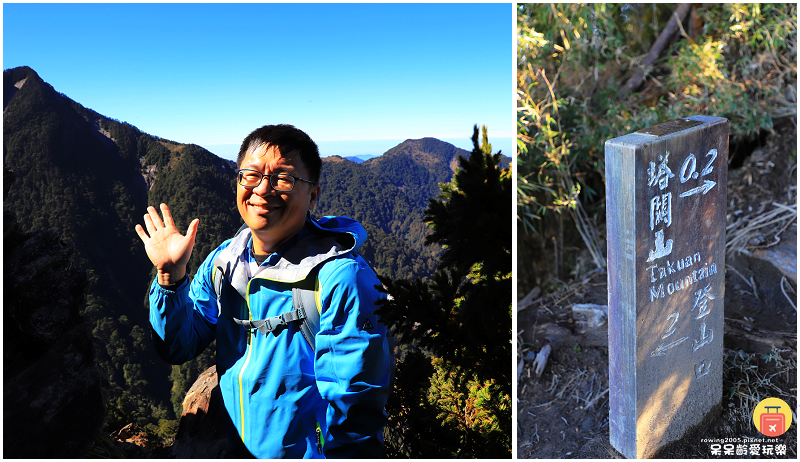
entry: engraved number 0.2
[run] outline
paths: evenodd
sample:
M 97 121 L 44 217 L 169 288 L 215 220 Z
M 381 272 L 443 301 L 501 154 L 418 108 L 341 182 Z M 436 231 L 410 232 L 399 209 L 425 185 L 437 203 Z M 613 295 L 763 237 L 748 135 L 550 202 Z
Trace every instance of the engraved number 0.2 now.
M 697 161 L 694 155 L 691 152 L 685 160 L 681 168 L 680 179 L 682 184 L 686 182 L 690 179 L 697 179 L 698 177 L 696 170 Z M 705 176 L 713 172 L 713 168 L 712 164 L 718 154 L 717 149 L 711 149 L 706 155 L 706 157 L 711 156 L 711 158 L 698 176 Z

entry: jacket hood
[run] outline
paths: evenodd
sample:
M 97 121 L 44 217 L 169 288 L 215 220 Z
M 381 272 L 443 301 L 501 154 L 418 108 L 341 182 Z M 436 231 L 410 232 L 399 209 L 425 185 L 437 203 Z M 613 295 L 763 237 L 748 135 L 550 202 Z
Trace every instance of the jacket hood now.
M 366 240 L 367 234 L 363 226 L 354 220 L 348 217 L 326 216 L 316 220 L 309 215 L 307 218 L 307 225 L 310 224 L 320 230 L 327 232 L 349 235 L 352 240 L 352 251 L 360 248 Z M 347 239 L 343 235 L 341 239 Z
M 252 276 L 283 282 L 292 283 L 305 279 L 312 270 L 323 262 L 358 249 L 366 240 L 367 234 L 363 226 L 351 218 L 328 216 L 316 220 L 308 214 L 304 228 L 290 242 L 276 252 L 278 258 L 259 267 Z M 221 269 L 230 279 L 231 284 L 242 293 L 249 279 L 245 272 L 245 256 L 251 236 L 250 228 L 244 227 L 220 253 L 215 261 L 214 265 Z

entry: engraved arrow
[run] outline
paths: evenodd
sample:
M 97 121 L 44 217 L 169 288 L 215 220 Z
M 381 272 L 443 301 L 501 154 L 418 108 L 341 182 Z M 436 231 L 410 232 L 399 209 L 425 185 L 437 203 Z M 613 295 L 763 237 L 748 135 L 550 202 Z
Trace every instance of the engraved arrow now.
M 680 197 L 687 197 L 695 194 L 701 192 L 705 195 L 709 191 L 716 185 L 716 182 L 705 179 L 703 185 L 697 187 L 684 192 L 680 194 Z
M 651 357 L 660 356 L 665 356 L 667 350 L 676 346 L 688 339 L 688 337 L 685 337 L 668 344 L 663 344 L 658 347 L 651 353 Z

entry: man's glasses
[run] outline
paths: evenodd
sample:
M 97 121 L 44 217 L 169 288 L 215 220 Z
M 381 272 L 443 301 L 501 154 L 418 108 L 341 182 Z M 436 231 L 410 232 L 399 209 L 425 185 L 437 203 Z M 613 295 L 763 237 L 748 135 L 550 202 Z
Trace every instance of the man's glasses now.
M 309 183 L 314 185 L 314 182 L 284 173 L 278 173 L 266 175 L 254 170 L 243 169 L 237 172 L 237 180 L 240 185 L 247 188 L 254 188 L 260 185 L 264 177 L 268 177 L 269 184 L 274 190 L 282 192 L 288 192 L 292 191 L 297 180 Z

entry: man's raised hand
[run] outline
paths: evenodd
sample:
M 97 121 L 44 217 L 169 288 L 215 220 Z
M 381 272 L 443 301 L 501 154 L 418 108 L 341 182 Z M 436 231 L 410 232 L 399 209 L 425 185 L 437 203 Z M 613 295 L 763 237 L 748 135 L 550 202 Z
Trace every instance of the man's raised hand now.
M 148 214 L 144 215 L 144 222 L 148 232 L 145 232 L 141 225 L 136 225 L 135 230 L 144 243 L 146 252 L 151 261 L 158 270 L 158 284 L 167 285 L 179 282 L 186 275 L 186 267 L 192 252 L 199 223 L 199 219 L 194 219 L 190 224 L 184 237 L 176 228 L 170 212 L 166 204 L 162 203 L 160 207 L 164 218 L 163 223 L 154 207 L 148 207 Z

